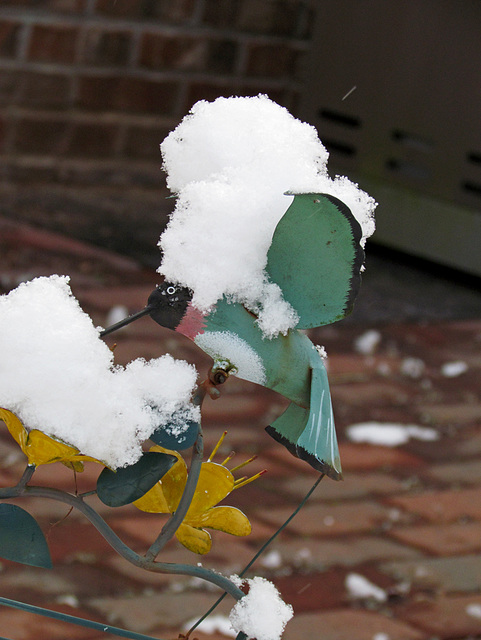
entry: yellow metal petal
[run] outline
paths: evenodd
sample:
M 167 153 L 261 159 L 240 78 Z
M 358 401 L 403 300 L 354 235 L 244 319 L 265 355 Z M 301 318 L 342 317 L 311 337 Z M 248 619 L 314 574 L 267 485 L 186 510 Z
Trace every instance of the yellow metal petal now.
M 205 512 L 227 496 L 232 490 L 234 486 L 234 478 L 230 471 L 221 465 L 211 462 L 202 463 L 199 479 L 193 500 L 186 516 L 186 521 L 192 521 L 196 516 Z
M 68 468 L 78 473 L 80 473 L 84 471 L 84 467 L 83 462 L 77 460 L 73 460 L 67 461 L 61 460 L 62 464 Z
M 0 419 L 4 421 L 10 433 L 20 447 L 25 454 L 26 452 L 25 448 L 28 436 L 28 432 L 20 421 L 15 414 L 4 408 L 0 408 Z
M 181 524 L 176 533 L 177 538 L 181 544 L 191 551 L 198 554 L 206 554 L 211 549 L 212 541 L 209 533 L 202 529 L 195 528 L 186 524 Z
M 225 506 L 219 506 L 211 509 L 197 519 L 195 525 L 217 530 L 236 536 L 248 536 L 251 532 L 251 525 L 247 517 L 244 513 L 235 507 Z
M 60 460 L 64 465 L 78 472 L 84 472 L 84 462 L 92 462 L 106 466 L 111 469 L 106 463 L 93 457 L 80 454 L 78 454 L 66 460 Z
M 160 481 L 156 485 L 140 498 L 132 503 L 136 507 L 144 512 L 157 513 L 171 513 L 169 506 L 164 495 Z
M 166 449 L 158 445 L 154 445 L 150 450 L 174 455 L 178 460 L 163 477 L 159 483 L 162 488 L 163 495 L 168 506 L 167 510 L 161 512 L 173 513 L 177 508 L 183 493 L 187 478 L 187 466 L 181 455 L 175 451 Z
M 35 429 L 29 432 L 26 447 L 26 452 L 29 462 L 38 466 L 42 464 L 47 464 L 59 461 L 69 461 L 77 456 L 80 452 L 76 448 L 53 439 L 39 430 Z

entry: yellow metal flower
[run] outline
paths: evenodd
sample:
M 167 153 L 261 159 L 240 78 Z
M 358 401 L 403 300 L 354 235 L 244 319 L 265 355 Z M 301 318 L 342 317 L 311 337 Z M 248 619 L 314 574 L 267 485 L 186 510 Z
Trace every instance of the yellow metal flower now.
M 84 471 L 83 462 L 88 461 L 101 462 L 96 459 L 88 456 L 81 455 L 78 449 L 74 447 L 52 438 L 37 429 L 27 431 L 16 415 L 8 410 L 0 408 L 0 418 L 6 425 L 10 433 L 28 459 L 28 464 L 36 466 L 57 462 L 61 462 L 66 466 L 78 472 Z
M 253 458 L 230 470 L 224 466 L 233 457 L 230 456 L 220 464 L 211 461 L 217 451 L 226 433 L 224 433 L 207 462 L 202 463 L 199 478 L 193 499 L 185 517 L 176 534 L 177 539 L 188 549 L 199 554 L 205 554 L 211 549 L 212 539 L 206 528 L 222 531 L 237 536 L 245 536 L 250 534 L 251 530 L 250 522 L 243 512 L 232 506 L 214 506 L 229 495 L 231 491 L 258 478 L 263 471 L 250 478 L 242 478 L 235 480 L 232 472 L 246 465 Z M 140 510 L 153 513 L 173 513 L 177 508 L 184 490 L 187 479 L 187 467 L 182 457 L 176 452 L 155 445 L 151 450 L 169 453 L 177 457 L 177 461 L 156 485 L 141 498 L 133 503 Z

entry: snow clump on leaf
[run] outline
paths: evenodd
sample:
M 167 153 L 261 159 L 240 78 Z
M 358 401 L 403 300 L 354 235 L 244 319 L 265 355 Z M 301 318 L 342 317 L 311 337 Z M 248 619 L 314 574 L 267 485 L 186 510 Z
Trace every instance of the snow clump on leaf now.
M 68 276 L 37 277 L 0 298 L 0 406 L 14 412 L 28 429 L 38 429 L 51 436 L 78 448 L 83 454 L 97 458 L 113 468 L 127 466 L 137 461 L 142 453 L 142 444 L 159 426 L 199 419 L 199 410 L 189 402 L 196 380 L 196 368 L 183 361 L 176 361 L 169 355 L 148 361 L 137 359 L 124 368 L 113 364 L 113 353 L 100 338 L 100 329 L 95 327 L 71 293 Z

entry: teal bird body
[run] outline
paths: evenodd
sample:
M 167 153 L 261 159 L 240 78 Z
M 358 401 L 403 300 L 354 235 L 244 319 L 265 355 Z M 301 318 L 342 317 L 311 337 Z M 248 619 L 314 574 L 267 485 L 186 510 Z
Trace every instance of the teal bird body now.
M 223 298 L 209 316 L 205 326 L 194 338 L 194 342 L 214 360 L 214 367 L 233 373 L 241 378 L 274 390 L 292 401 L 287 410 L 266 429 L 269 434 L 284 445 L 296 456 L 307 461 L 312 466 L 335 479 L 341 479 L 341 469 L 330 396 L 327 373 L 320 353 L 306 335 L 294 329 L 273 339 L 264 338 L 256 323 L 256 317 L 238 303 L 229 303 Z
M 163 283 L 151 295 L 143 314 L 148 313 L 158 323 L 190 338 L 214 360 L 214 370 L 221 370 L 278 392 L 291 401 L 285 412 L 266 428 L 267 432 L 296 456 L 307 461 L 311 466 L 334 479 L 340 479 L 342 475 L 327 374 L 321 353 L 301 330 L 322 326 L 339 320 L 351 312 L 360 284 L 364 254 L 361 244 L 361 227 L 345 204 L 329 194 L 294 194 L 293 201 L 275 229 L 267 256 L 266 273 L 270 282 L 280 286 L 283 297 L 297 313 L 297 324 L 286 332 L 267 338 L 261 329 L 258 316 L 239 303 L 222 297 L 209 312 L 203 313 L 192 305 L 192 291 L 174 284 Z M 262 299 L 258 307 L 262 311 Z

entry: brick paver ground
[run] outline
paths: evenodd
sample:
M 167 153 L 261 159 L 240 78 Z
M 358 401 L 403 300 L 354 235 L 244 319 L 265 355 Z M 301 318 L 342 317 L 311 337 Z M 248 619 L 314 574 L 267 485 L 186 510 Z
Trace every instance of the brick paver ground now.
M 284 632 L 286 640 L 314 639 L 335 640 L 451 640 L 481 639 L 481 318 L 455 321 L 382 324 L 341 323 L 311 332 L 314 341 L 326 346 L 345 480 L 339 484 L 325 478 L 301 512 L 250 570 L 249 575 L 263 575 L 274 582 L 296 613 Z M 190 578 L 146 574 L 118 557 L 82 516 L 57 503 L 28 501 L 28 508 L 41 522 L 50 545 L 55 567 L 49 571 L 2 561 L 0 572 L 0 595 L 109 623 L 166 640 L 177 638 L 188 621 L 203 613 L 217 597 L 217 591 Z M 212 552 L 201 559 L 203 565 L 228 574 L 241 571 L 262 543 L 287 518 L 318 476 L 267 436 L 262 428 L 285 407 L 285 400 L 268 391 L 231 378 L 217 401 L 205 400 L 203 422 L 207 453 L 225 428 L 229 433 L 220 453 L 236 452 L 236 461 L 257 454 L 252 470 L 269 470 L 260 480 L 233 493 L 226 502 L 242 509 L 253 522 L 253 535 L 242 539 L 215 532 Z M 41 232 L 37 233 L 11 224 L 0 228 L 2 254 L 8 258 L 0 277 L 5 292 L 23 277 L 69 272 L 74 293 L 94 321 L 103 325 L 112 306 L 123 305 L 131 312 L 142 306 L 157 277 L 128 259 Z M 157 326 L 146 317 L 115 336 L 117 363 L 124 364 L 134 357 L 155 357 L 167 352 L 195 363 L 203 376 L 210 362 L 191 342 Z M 14 640 L 98 640 L 109 636 L 0 607 L 0 636 Z M 412 440 L 398 448 L 349 441 L 348 426 L 363 421 L 392 422 L 434 428 L 439 436 L 435 441 Z M 120 537 L 138 551 L 144 550 L 158 533 L 162 518 L 127 508 L 101 511 Z M 16 482 L 23 469 L 23 457 L 4 428 L 0 433 L 1 486 Z M 360 597 L 348 591 L 346 578 L 354 572 L 384 590 L 385 598 Z M 75 491 L 70 471 L 52 465 L 39 472 L 38 481 Z M 201 560 L 172 541 L 158 559 L 196 563 Z M 372 328 L 380 333 L 375 352 L 364 354 L 355 349 L 355 339 Z M 81 491 L 93 484 L 98 470 L 92 464 L 78 480 Z M 458 361 L 466 363 L 466 370 L 455 377 L 446 375 L 445 364 Z M 194 632 L 200 640 L 225 638 L 221 632 Z M 225 615 L 233 603 L 225 599 L 218 612 Z

